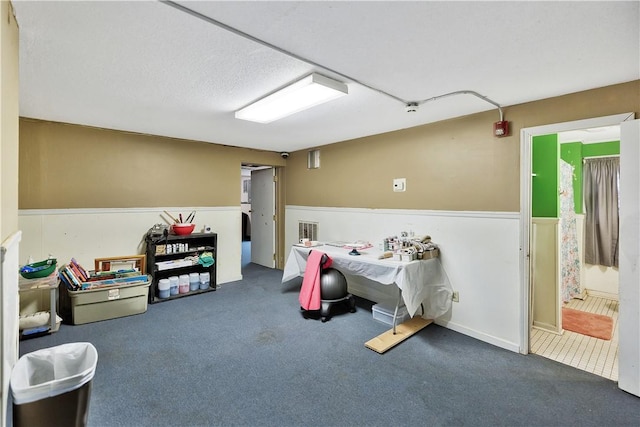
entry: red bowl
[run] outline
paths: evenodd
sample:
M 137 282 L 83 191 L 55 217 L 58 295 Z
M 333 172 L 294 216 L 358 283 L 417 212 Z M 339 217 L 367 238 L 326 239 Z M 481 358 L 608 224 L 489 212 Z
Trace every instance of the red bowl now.
M 195 227 L 195 224 L 189 223 L 176 223 L 171 226 L 173 234 L 180 235 L 188 235 L 192 233 Z

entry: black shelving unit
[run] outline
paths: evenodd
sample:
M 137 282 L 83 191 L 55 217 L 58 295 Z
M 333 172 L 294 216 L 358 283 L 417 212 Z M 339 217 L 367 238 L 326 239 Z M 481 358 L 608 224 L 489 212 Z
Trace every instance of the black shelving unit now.
M 147 273 L 153 277 L 149 288 L 148 303 L 154 303 L 167 301 L 178 298 L 195 295 L 216 290 L 217 244 L 217 233 L 193 233 L 189 235 L 177 235 L 171 234 L 157 238 L 147 236 L 145 240 L 146 244 Z M 203 273 L 210 272 L 210 286 L 206 289 L 200 289 L 181 294 L 172 295 L 167 298 L 158 298 L 158 284 L 159 280 L 175 276 L 192 273 Z M 156 262 L 179 260 L 189 256 L 197 256 L 203 252 L 211 252 L 215 262 L 209 268 L 198 264 L 163 270 L 158 270 Z M 173 246 L 184 245 L 184 250 L 174 251 Z M 167 253 L 167 245 L 172 245 L 172 249 Z

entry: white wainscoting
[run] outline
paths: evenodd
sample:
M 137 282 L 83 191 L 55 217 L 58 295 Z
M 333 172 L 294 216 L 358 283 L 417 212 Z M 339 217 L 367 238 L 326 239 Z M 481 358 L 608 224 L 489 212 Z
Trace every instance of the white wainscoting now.
M 583 264 L 584 278 L 583 286 L 589 295 L 615 300 L 619 300 L 619 272 L 618 268 L 612 267 L 606 267 L 597 265 Z
M 451 312 L 436 320 L 437 324 L 514 352 L 519 352 L 521 307 L 519 267 L 519 212 L 493 212 L 439 211 L 313 207 L 286 206 L 285 240 L 286 248 L 298 241 L 298 221 L 318 222 L 318 240 L 323 241 L 345 240 L 367 240 L 376 246 L 387 236 L 398 235 L 403 231 L 412 231 L 417 235 L 429 234 L 441 250 L 441 260 L 455 291 L 459 292 L 459 303 L 453 303 Z M 384 298 L 379 286 L 373 293 L 375 297 Z
M 147 208 L 75 209 L 19 210 L 18 222 L 23 234 L 20 249 L 20 263 L 24 264 L 30 255 L 36 261 L 47 258 L 49 254 L 55 256 L 60 263 L 68 263 L 72 256 L 82 265 L 89 269 L 93 269 L 94 259 L 101 257 L 133 255 L 145 253 L 144 238 L 149 228 L 158 223 L 166 223 L 161 216 L 164 209 L 176 216 L 179 211 L 186 215 L 193 210 L 197 211 L 195 220 L 197 233 L 206 223 L 217 235 L 218 242 L 217 255 L 217 284 L 241 280 L 241 213 L 240 206 L 228 207 L 183 207 Z
M 533 217 L 531 227 L 531 256 L 532 308 L 533 326 L 558 334 L 562 332 L 560 321 L 562 301 L 561 292 L 561 281 L 562 281 L 560 260 L 561 248 L 559 235 L 560 234 L 559 218 Z

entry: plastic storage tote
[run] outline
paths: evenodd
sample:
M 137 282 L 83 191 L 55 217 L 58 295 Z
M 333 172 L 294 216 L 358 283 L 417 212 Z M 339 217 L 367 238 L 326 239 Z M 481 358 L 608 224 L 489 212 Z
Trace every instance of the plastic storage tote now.
M 39 350 L 23 355 L 16 364 L 12 372 L 10 382 L 13 401 L 13 427 L 57 426 L 86 426 L 87 422 L 92 380 L 94 376 L 98 357 L 95 347 L 91 343 L 80 342 L 65 344 Z

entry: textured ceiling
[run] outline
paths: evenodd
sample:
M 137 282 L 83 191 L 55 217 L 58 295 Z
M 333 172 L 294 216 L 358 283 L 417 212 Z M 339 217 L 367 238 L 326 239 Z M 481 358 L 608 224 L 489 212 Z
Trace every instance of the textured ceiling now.
M 405 112 L 404 101 L 420 101 L 459 90 L 472 90 L 506 106 L 633 80 L 640 79 L 640 2 L 468 2 L 256 1 L 204 1 L 167 3 L 148 1 L 74 2 L 13 1 L 20 29 L 20 116 L 276 151 L 292 151 L 494 109 L 493 105 L 471 95 L 456 95 L 423 104 L 416 113 Z M 315 71 L 346 82 L 350 95 L 266 125 L 234 119 L 234 111 L 270 92 Z M 293 57 L 216 25 L 207 17 L 293 54 Z

